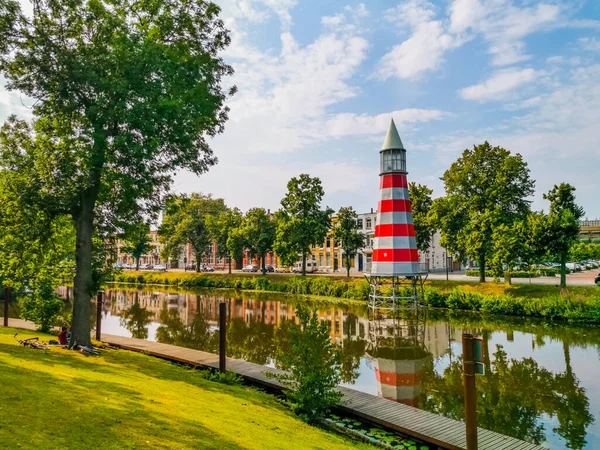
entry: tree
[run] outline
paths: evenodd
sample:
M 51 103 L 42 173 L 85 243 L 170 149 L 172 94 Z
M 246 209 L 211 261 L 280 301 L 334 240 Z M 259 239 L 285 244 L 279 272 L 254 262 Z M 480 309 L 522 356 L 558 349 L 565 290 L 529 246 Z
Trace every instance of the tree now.
M 178 254 L 180 249 L 186 244 L 190 244 L 194 252 L 196 261 L 196 271 L 200 271 L 200 266 L 202 259 L 212 242 L 208 227 L 208 217 L 216 217 L 227 209 L 222 198 L 215 199 L 208 195 L 194 193 L 189 196 L 183 195 L 172 198 L 169 202 L 170 204 L 166 209 L 163 221 L 158 231 L 161 241 L 165 243 L 170 252 Z
M 431 245 L 432 236 L 435 230 L 430 217 L 430 213 L 433 201 L 430 195 L 434 192 L 426 186 L 411 182 L 409 185 L 409 193 L 411 204 L 416 241 L 418 250 L 423 253 L 427 253 Z
M 344 265 L 347 271 L 347 276 L 350 277 L 351 261 L 356 255 L 358 251 L 365 246 L 365 238 L 363 234 L 358 231 L 357 215 L 352 207 L 342 207 L 338 212 L 333 230 L 333 237 L 340 242 L 343 250 Z
M 76 230 L 74 297 L 72 341 L 91 346 L 89 308 L 93 287 L 92 266 L 95 223 L 102 216 L 110 216 L 112 222 L 137 220 L 143 212 L 155 216 L 176 170 L 186 169 L 196 174 L 205 173 L 216 161 L 205 137 L 220 133 L 227 118 L 226 97 L 220 82 L 233 71 L 218 55 L 231 42 L 215 4 L 201 0 L 192 3 L 170 0 L 108 2 L 104 0 L 89 2 L 58 0 L 50 2 L 34 0 L 33 17 L 24 16 L 16 1 L 6 0 L 0 3 L 0 72 L 8 81 L 8 88 L 18 90 L 35 99 L 35 146 L 22 149 L 34 153 L 38 166 L 37 179 L 42 185 L 39 195 L 51 198 L 48 208 L 71 217 Z
M 485 282 L 485 268 L 489 259 L 493 257 L 493 231 L 503 223 L 510 227 L 515 221 L 524 219 L 530 211 L 530 202 L 527 198 L 533 194 L 534 183 L 531 179 L 527 164 L 519 154 L 511 155 L 509 151 L 499 147 L 492 147 L 487 141 L 471 150 L 465 150 L 460 158 L 452 164 L 442 177 L 445 187 L 446 199 L 434 202 L 436 212 L 432 215 L 437 219 L 436 227 L 440 229 L 444 243 L 450 243 L 450 249 L 460 249 L 478 261 L 480 270 L 480 281 Z M 450 219 L 443 218 L 442 213 L 450 213 Z
M 273 246 L 275 239 L 275 227 L 271 217 L 264 208 L 252 208 L 245 214 L 241 227 L 241 231 L 246 247 L 252 255 L 257 255 L 261 262 L 262 274 L 266 273 L 265 259 L 267 254 L 273 251 Z
M 288 191 L 281 202 L 282 208 L 277 215 L 277 235 L 275 243 L 275 252 L 279 255 L 294 255 L 302 255 L 302 275 L 306 276 L 306 259 L 310 252 L 310 247 L 322 243 L 326 236 L 330 226 L 330 217 L 333 212 L 331 208 L 321 209 L 321 203 L 324 193 L 320 179 L 316 177 L 312 178 L 306 174 L 302 174 L 298 177 L 291 178 L 287 185 Z
M 560 284 L 562 288 L 566 288 L 566 266 L 571 246 L 577 242 L 580 229 L 580 219 L 584 216 L 584 212 L 583 208 L 575 203 L 575 188 L 569 184 L 563 183 L 556 185 L 542 197 L 550 202 L 550 207 L 546 222 L 545 243 L 549 253 L 561 264 L 561 280 Z
M 290 372 L 281 374 L 271 374 L 289 389 L 285 393 L 291 401 L 293 410 L 305 420 L 311 422 L 325 413 L 339 402 L 341 395 L 335 388 L 341 381 L 340 373 L 341 361 L 339 350 L 332 342 L 329 334 L 330 326 L 327 321 L 320 321 L 316 310 L 311 312 L 305 307 L 297 305 L 296 316 L 301 324 L 290 324 L 288 340 L 292 351 L 278 352 L 276 358 L 278 366 Z
M 228 257 L 229 261 L 229 272 L 231 275 L 232 262 L 239 253 L 243 252 L 243 248 L 239 249 L 234 245 L 232 245 L 233 251 L 228 247 L 228 242 L 235 230 L 241 226 L 243 215 L 239 209 L 234 208 L 232 209 L 227 209 L 216 216 L 208 216 L 206 222 L 210 236 L 216 244 L 218 256 L 222 258 Z M 234 244 L 233 239 L 231 244 Z M 236 249 L 239 252 L 236 254 Z
M 142 256 L 152 249 L 150 234 L 150 225 L 146 221 L 132 225 L 126 232 L 124 236 L 124 245 L 121 249 L 122 252 L 131 254 L 135 261 L 136 265 L 136 270 L 139 270 L 139 264 L 141 256 Z
M 525 221 L 519 221 L 509 225 L 502 223 L 494 229 L 492 234 L 493 244 L 492 253 L 493 251 L 492 266 L 495 277 L 504 276 L 506 282 L 511 285 L 511 271 L 518 260 L 524 255 L 525 237 Z

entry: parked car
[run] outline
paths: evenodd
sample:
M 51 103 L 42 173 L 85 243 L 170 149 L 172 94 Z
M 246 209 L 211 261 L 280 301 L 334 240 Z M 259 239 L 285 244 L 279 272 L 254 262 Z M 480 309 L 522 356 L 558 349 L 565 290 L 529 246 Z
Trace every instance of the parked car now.
M 271 265 L 266 265 L 265 268 L 266 272 L 267 272 L 271 273 L 275 271 L 274 267 Z
M 306 273 L 313 273 L 317 271 L 318 269 L 316 262 L 311 260 L 307 260 L 306 263 Z M 298 262 L 292 269 L 292 273 L 302 273 L 302 262 Z
M 291 272 L 291 269 L 289 267 L 285 266 L 278 266 L 275 270 L 276 273 L 287 273 Z
M 166 265 L 162 264 L 157 264 L 159 265 L 156 265 L 152 268 L 156 271 L 166 271 Z
M 583 270 L 583 268 L 577 263 L 572 262 L 568 262 L 567 264 L 566 262 L 566 268 L 573 272 Z
M 204 272 L 214 272 L 214 269 L 215 268 L 204 265 L 202 266 L 201 267 L 201 271 Z
M 244 266 L 242 270 L 244 272 L 258 272 L 258 267 L 259 266 L 250 264 L 245 266 Z
M 185 271 L 195 271 L 196 269 L 196 265 L 194 264 L 186 264 L 184 268 Z
M 600 272 L 595 278 L 595 284 L 599 286 L 600 286 Z
M 118 270 L 121 269 L 123 269 L 123 265 L 121 264 L 115 264 L 113 267 Z

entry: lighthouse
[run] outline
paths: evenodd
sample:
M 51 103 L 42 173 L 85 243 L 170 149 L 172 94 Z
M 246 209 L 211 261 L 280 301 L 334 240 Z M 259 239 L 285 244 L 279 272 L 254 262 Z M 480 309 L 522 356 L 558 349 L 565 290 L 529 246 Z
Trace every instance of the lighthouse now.
M 371 272 L 367 275 L 370 285 L 370 304 L 372 308 L 394 309 L 407 306 L 417 307 L 421 297 L 424 271 L 422 271 L 418 253 L 409 194 L 407 177 L 406 150 L 398 133 L 395 123 L 392 118 L 380 152 L 380 181 L 378 210 L 374 239 Z

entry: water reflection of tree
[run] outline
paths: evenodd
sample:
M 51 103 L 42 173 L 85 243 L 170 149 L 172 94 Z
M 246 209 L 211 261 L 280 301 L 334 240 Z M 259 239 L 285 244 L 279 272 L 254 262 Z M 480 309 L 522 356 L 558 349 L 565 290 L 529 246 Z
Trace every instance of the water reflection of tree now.
M 151 322 L 152 312 L 140 306 L 139 301 L 138 293 L 136 290 L 134 304 L 129 308 L 122 311 L 120 319 L 120 325 L 125 328 L 131 333 L 133 338 L 142 339 L 148 339 L 148 326 Z
M 240 318 L 233 318 L 229 321 L 227 330 L 228 356 L 263 365 L 267 363 L 273 356 L 275 352 L 275 345 L 274 341 L 275 327 L 271 324 L 267 324 L 262 320 L 253 317 L 247 322 Z
M 159 311 L 159 320 L 161 324 L 157 329 L 156 336 L 158 342 L 173 345 L 185 347 L 207 352 L 218 353 L 218 333 L 213 331 L 205 317 L 200 313 L 196 314 L 188 326 L 180 319 L 178 309 L 169 309 L 165 307 Z
M 481 427 L 539 444 L 545 440 L 544 426 L 537 421 L 541 414 L 556 416 L 560 425 L 554 431 L 564 438 L 570 448 L 579 449 L 585 445 L 586 429 L 593 420 L 589 410 L 589 402 L 585 394 L 585 390 L 579 386 L 579 382 L 569 370 L 564 374 L 555 374 L 540 366 L 531 358 L 509 360 L 501 345 L 497 348 L 493 361 L 489 363 L 486 375 L 477 379 L 478 401 L 478 422 Z M 420 406 L 424 409 L 456 419 L 464 419 L 462 383 L 462 363 L 460 359 L 451 363 L 441 376 L 432 370 L 426 370 Z
M 366 340 L 357 335 L 356 331 L 356 327 L 358 323 L 358 318 L 353 314 L 348 314 L 345 319 L 343 328 L 344 332 L 343 342 L 340 350 L 341 356 L 341 364 L 340 375 L 343 383 L 353 383 L 359 375 L 360 361 L 364 357 L 367 343 Z M 355 340 L 352 335 L 356 336 Z

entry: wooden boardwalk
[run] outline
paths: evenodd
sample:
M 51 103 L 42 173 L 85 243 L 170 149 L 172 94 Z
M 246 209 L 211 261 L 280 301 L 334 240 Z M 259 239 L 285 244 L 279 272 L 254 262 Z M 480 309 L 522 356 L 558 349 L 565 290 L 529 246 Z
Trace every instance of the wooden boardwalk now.
M 464 423 L 399 403 L 344 387 L 337 387 L 342 394 L 341 409 L 372 422 L 401 432 L 429 443 L 453 450 L 464 450 L 466 446 Z M 126 349 L 145 353 L 161 358 L 202 367 L 218 368 L 219 362 L 218 355 L 186 348 L 118 336 L 103 334 L 102 341 Z M 479 450 L 542 450 L 543 447 L 487 430 L 478 428 Z M 249 381 L 279 390 L 284 388 L 274 379 L 266 376 L 264 372 L 278 372 L 277 370 L 248 362 L 227 358 L 227 368 L 237 373 Z

